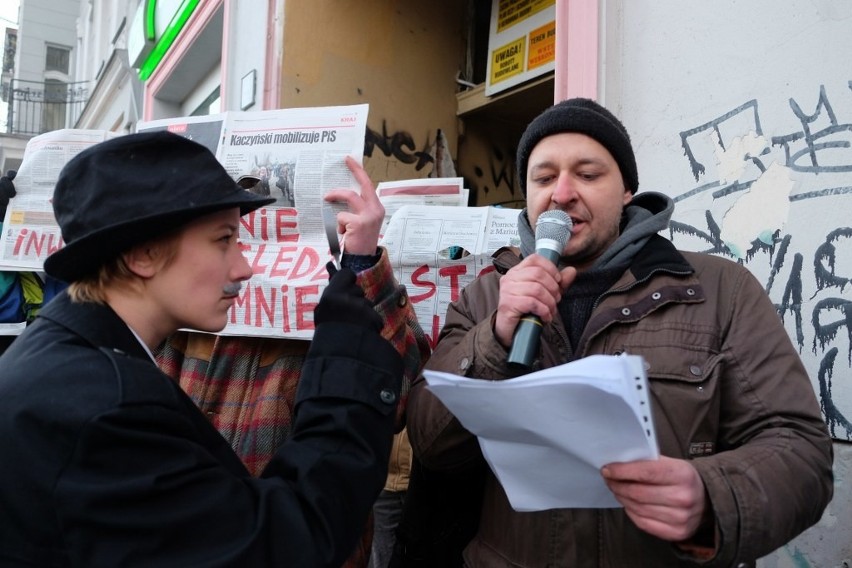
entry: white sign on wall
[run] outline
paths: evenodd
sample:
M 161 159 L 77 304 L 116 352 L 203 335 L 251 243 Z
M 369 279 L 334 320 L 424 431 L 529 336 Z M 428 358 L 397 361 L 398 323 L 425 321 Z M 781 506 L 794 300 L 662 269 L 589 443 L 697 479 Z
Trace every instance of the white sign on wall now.
M 492 4 L 488 51 L 488 58 L 485 94 L 490 96 L 555 69 L 556 28 L 555 17 L 555 0 L 493 0 Z

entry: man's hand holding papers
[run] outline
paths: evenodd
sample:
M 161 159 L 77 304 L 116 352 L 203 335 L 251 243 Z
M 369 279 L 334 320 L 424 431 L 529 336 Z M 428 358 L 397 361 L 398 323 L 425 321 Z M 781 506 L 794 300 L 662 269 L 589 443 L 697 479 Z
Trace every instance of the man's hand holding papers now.
M 657 460 L 659 453 L 651 413 L 646 374 L 642 357 L 597 355 L 505 381 L 489 381 L 462 377 L 446 373 L 423 371 L 430 389 L 469 431 L 477 435 L 484 456 L 505 490 L 513 509 L 520 511 L 531 511 L 558 508 L 600 508 L 621 506 L 601 475 L 601 468 L 607 464 L 640 460 Z
M 705 487 L 697 471 L 688 461 L 664 457 L 657 460 L 609 464 L 603 468 L 602 473 L 609 488 L 624 507 L 627 514 L 640 529 L 666 540 L 678 542 L 689 538 L 703 522 L 708 521 Z

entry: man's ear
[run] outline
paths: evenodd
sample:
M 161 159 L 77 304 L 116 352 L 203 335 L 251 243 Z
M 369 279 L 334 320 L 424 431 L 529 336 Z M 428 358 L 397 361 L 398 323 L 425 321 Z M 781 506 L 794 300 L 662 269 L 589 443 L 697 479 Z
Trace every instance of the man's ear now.
M 161 267 L 162 263 L 159 255 L 156 249 L 157 245 L 153 243 L 146 243 L 138 245 L 123 253 L 123 259 L 128 269 L 135 275 L 141 278 L 146 279 L 153 277 Z

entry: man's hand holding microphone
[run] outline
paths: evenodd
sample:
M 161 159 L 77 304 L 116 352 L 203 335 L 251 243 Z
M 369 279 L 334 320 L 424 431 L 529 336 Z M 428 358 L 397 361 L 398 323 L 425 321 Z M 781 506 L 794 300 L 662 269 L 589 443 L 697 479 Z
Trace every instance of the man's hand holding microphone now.
M 536 254 L 527 256 L 501 278 L 498 307 L 494 327 L 495 334 L 499 342 L 509 350 L 508 364 L 515 369 L 528 370 L 537 356 L 542 325 L 552 321 L 563 291 L 568 288 L 576 276 L 576 269 L 572 267 L 558 268 L 559 259 L 571 235 L 572 221 L 563 210 L 550 210 L 541 214 L 536 223 Z

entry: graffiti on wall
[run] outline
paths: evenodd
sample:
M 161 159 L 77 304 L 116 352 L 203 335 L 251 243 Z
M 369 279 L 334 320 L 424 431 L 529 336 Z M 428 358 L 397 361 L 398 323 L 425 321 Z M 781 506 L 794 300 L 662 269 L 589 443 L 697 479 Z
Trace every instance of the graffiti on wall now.
M 679 133 L 684 155 L 697 185 L 674 198 L 678 205 L 670 230 L 671 240 L 685 248 L 726 256 L 746 265 L 763 282 L 810 372 L 814 373 L 825 418 L 834 438 L 852 441 L 852 285 L 852 185 L 847 172 L 852 172 L 852 117 L 839 117 L 833 109 L 830 95 L 822 85 L 811 101 L 789 100 L 789 108 L 796 130 L 766 138 L 757 99 L 750 100 L 712 120 Z M 678 218 L 681 209 L 694 213 L 688 223 Z M 852 98 L 852 80 L 848 91 L 832 95 Z M 695 221 L 703 211 L 703 220 Z
M 471 183 L 471 205 L 475 205 L 481 194 L 483 200 L 491 204 L 503 204 L 523 207 L 522 203 L 518 206 L 517 201 L 523 202 L 523 197 L 519 190 L 516 195 L 515 170 L 514 156 L 510 157 L 497 146 L 492 146 L 486 158 L 486 164 L 475 164 L 473 168 L 474 177 Z M 490 194 L 492 190 L 506 196 L 506 199 L 496 199 Z
M 413 167 L 418 172 L 428 165 L 434 163 L 434 158 L 430 153 L 430 149 L 434 142 L 432 135 L 427 135 L 422 151 L 418 149 L 412 135 L 405 131 L 400 131 L 389 133 L 386 121 L 382 120 L 382 132 L 378 132 L 367 126 L 366 133 L 364 155 L 371 158 L 377 150 L 386 157 Z

